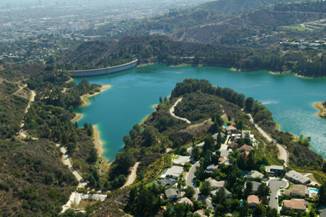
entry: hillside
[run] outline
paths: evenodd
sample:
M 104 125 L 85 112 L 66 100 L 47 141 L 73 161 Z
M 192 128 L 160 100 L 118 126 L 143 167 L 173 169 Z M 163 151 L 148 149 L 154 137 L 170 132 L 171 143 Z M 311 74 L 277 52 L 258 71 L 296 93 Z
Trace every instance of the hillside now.
M 77 170 L 83 177 L 88 186 L 94 189 L 99 189 L 102 183 L 98 179 L 94 179 L 94 176 L 98 178 L 96 165 L 97 157 L 93 142 L 91 126 L 86 125 L 81 129 L 70 121 L 75 115 L 71 112 L 81 104 L 80 95 L 97 91 L 98 85 L 90 85 L 86 82 L 82 82 L 78 85 L 66 82 L 71 78 L 64 73 L 56 71 L 52 66 L 36 65 L 4 65 L 0 73 L 0 113 L 1 117 L 0 130 L 0 217 L 16 216 L 51 217 L 57 217 L 68 200 L 71 193 L 76 190 L 77 185 L 76 176 L 72 171 Z M 58 143 L 66 149 L 73 165 L 69 169 L 62 159 L 62 151 L 58 147 Z
M 97 33 L 104 34 L 108 33 L 114 35 L 118 35 L 126 33 L 127 35 L 142 34 L 145 32 L 157 32 L 165 34 L 168 33 L 172 33 L 181 29 L 186 29 L 191 28 L 194 26 L 204 25 L 209 23 L 220 22 L 229 18 L 240 16 L 261 9 L 265 9 L 277 4 L 301 2 L 301 0 L 269 0 L 214 0 L 192 8 L 180 10 L 173 10 L 169 13 L 165 15 L 143 20 L 137 20 L 130 22 L 124 22 L 119 25 L 119 27 L 109 25 L 98 28 Z
M 68 50 L 59 63 L 68 69 L 105 67 L 127 61 L 133 58 L 138 58 L 141 63 L 156 62 L 165 63 L 173 65 L 183 63 L 196 65 L 201 64 L 236 68 L 240 70 L 253 70 L 264 69 L 279 72 L 291 72 L 304 76 L 317 77 L 326 75 L 325 63 L 326 11 L 326 2 L 316 2 L 312 1 L 304 3 L 300 1 L 273 1 L 268 3 L 261 0 L 252 0 L 240 1 L 236 0 L 228 1 L 222 1 L 210 2 L 187 11 L 171 13 L 165 16 L 139 22 L 127 27 L 128 31 L 122 34 L 114 40 L 108 39 L 98 40 L 82 43 L 77 48 Z
M 102 204 L 97 205 L 89 212 L 89 216 L 124 216 L 128 214 L 139 217 L 164 216 L 173 217 L 178 216 L 182 213 L 192 213 L 203 209 L 207 213 L 217 213 L 221 214 L 231 213 L 235 216 L 264 216 L 278 216 L 272 207 L 268 207 L 268 200 L 275 200 L 273 196 L 263 199 L 261 205 L 256 209 L 262 209 L 271 214 L 260 215 L 250 208 L 242 210 L 241 202 L 247 195 L 243 190 L 248 170 L 255 170 L 260 171 L 265 179 L 269 177 L 264 168 L 272 164 L 288 166 L 287 170 L 298 169 L 302 172 L 312 172 L 319 181 L 325 182 L 325 174 L 322 170 L 323 159 L 309 149 L 309 144 L 294 140 L 292 135 L 278 131 L 270 113 L 263 105 L 251 98 L 235 92 L 227 88 L 213 87 L 208 81 L 187 79 L 176 85 L 169 98 L 162 98 L 155 111 L 146 119 L 144 123 L 135 125 L 130 132 L 124 139 L 125 145 L 113 163 L 109 178 L 109 185 L 112 191 L 107 200 Z M 215 199 L 222 196 L 214 190 L 212 194 L 204 193 L 203 184 L 209 177 L 220 182 L 231 197 L 226 197 L 226 201 Z M 136 162 L 139 166 L 137 172 L 137 178 L 134 184 L 126 188 L 120 189 Z M 286 152 L 289 156 L 289 166 L 280 158 L 278 146 L 285 147 Z M 185 192 L 184 196 L 169 197 L 170 189 L 178 189 L 178 192 Z M 269 141 L 253 123 L 260 126 L 266 134 L 271 135 L 276 142 Z M 237 132 L 250 133 L 240 139 L 231 139 Z M 188 197 L 187 204 L 188 208 L 183 207 L 179 199 Z M 165 177 L 164 175 L 170 168 L 173 175 Z M 217 188 L 212 186 L 206 190 L 211 191 Z M 178 173 L 179 168 L 184 168 L 184 172 Z M 261 182 L 260 178 L 253 178 L 257 182 Z M 174 173 L 178 174 L 178 178 L 174 179 Z M 179 157 L 184 160 L 175 161 Z M 247 114 L 252 114 L 253 120 Z M 187 161 L 183 166 L 181 161 Z M 207 202 L 206 198 L 213 199 Z M 266 195 L 270 192 L 268 187 Z M 289 216 L 295 216 L 292 212 Z
M 64 167 L 59 158 L 60 154 L 58 150 L 53 143 L 47 140 L 32 141 L 24 143 L 17 141 L 0 140 L 0 191 L 0 216 L 37 216 L 41 217 L 46 216 L 56 216 L 61 211 L 61 207 L 66 201 L 75 184 L 74 178 L 68 169 Z
M 273 45 L 277 45 L 283 38 L 287 38 L 289 33 L 286 29 L 281 27 L 291 26 L 309 22 L 323 20 L 326 16 L 326 12 L 325 3 L 313 3 L 309 4 L 299 4 L 277 5 L 267 9 L 261 9 L 248 13 L 238 15 L 218 22 L 210 21 L 206 23 L 197 25 L 187 28 L 181 28 L 172 33 L 173 37 L 177 40 L 183 40 L 204 43 L 214 44 L 218 43 L 247 46 L 265 46 L 269 47 Z M 309 32 L 305 35 L 303 31 L 298 37 L 303 38 L 310 38 Z M 325 31 L 323 34 L 318 38 L 323 38 L 325 35 Z M 292 37 L 295 37 L 292 31 Z

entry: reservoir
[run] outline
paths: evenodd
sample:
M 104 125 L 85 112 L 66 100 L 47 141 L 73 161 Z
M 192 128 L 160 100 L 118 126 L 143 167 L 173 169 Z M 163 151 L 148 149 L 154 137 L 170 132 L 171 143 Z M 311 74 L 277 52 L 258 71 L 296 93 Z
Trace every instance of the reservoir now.
M 176 83 L 180 82 L 186 78 L 203 79 L 207 79 L 214 85 L 231 88 L 238 92 L 255 98 L 263 103 L 271 111 L 276 122 L 280 124 L 282 130 L 290 132 L 297 135 L 303 134 L 312 138 L 312 149 L 326 158 L 326 120 L 322 119 L 317 116 L 317 111 L 313 108 L 312 104 L 317 101 L 326 101 L 326 79 L 315 79 L 299 78 L 293 75 L 273 75 L 266 71 L 244 72 L 235 72 L 225 68 L 184 66 L 180 67 L 170 67 L 163 65 L 156 64 L 132 69 L 131 70 L 113 75 L 86 78 L 90 83 L 103 84 L 111 84 L 112 88 L 91 99 L 91 105 L 81 108 L 77 111 L 83 113 L 83 117 L 79 122 L 80 126 L 85 123 L 97 124 L 104 142 L 105 156 L 108 160 L 113 160 L 118 151 L 123 147 L 123 137 L 128 134 L 131 128 L 154 110 L 152 106 L 159 102 L 159 97 L 169 96 Z M 81 79 L 76 79 L 77 83 Z

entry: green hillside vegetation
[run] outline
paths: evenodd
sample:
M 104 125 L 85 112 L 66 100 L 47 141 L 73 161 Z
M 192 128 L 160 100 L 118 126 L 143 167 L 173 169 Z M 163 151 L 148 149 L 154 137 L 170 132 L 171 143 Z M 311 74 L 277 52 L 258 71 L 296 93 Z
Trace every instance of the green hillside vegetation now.
M 33 216 L 37 217 L 52 216 L 57 216 L 61 209 L 61 206 L 66 203 L 70 193 L 73 189 L 75 182 L 74 178 L 69 170 L 62 165 L 59 157 L 60 155 L 54 144 L 48 140 L 42 140 L 23 143 L 18 141 L 0 140 L 0 216 Z
M 80 96 L 87 93 L 92 93 L 98 90 L 98 85 L 92 85 L 84 81 L 77 85 L 73 83 L 68 83 L 70 76 L 62 72 L 58 72 L 53 66 L 35 65 L 12 65 L 6 67 L 0 76 L 0 102 L 1 120 L 0 133 L 0 216 L 7 217 L 11 216 L 56 217 L 61 210 L 62 205 L 66 204 L 71 192 L 75 190 L 77 182 L 71 172 L 61 161 L 61 154 L 56 146 L 57 142 L 67 148 L 69 154 L 72 158 L 75 169 L 79 170 L 90 186 L 97 189 L 101 187 L 96 165 L 97 157 L 95 148 L 92 139 L 92 128 L 89 124 L 81 128 L 70 121 L 74 115 L 72 111 L 81 104 Z M 28 92 L 33 89 L 37 94 L 35 99 L 26 115 L 24 114 L 27 104 Z M 22 120 L 26 123 L 23 128 L 28 134 L 27 139 L 20 140 L 17 136 Z M 24 85 L 25 81 L 27 86 L 19 90 L 19 86 Z M 30 138 L 30 136 L 38 138 L 38 140 Z
M 24 111 L 27 104 L 27 99 L 14 93 L 18 90 L 17 84 L 9 82 L 0 78 L 0 134 L 0 138 L 9 138 L 15 135 L 19 128 L 22 120 L 24 116 Z
M 290 50 L 285 52 L 277 48 L 271 48 L 267 50 L 262 48 L 237 47 L 226 45 L 207 45 L 189 42 L 184 42 L 174 41 L 164 36 L 141 36 L 137 37 L 129 37 L 123 38 L 117 42 L 110 43 L 106 41 L 87 42 L 82 44 L 83 49 L 77 49 L 67 53 L 60 61 L 67 68 L 77 67 L 82 68 L 94 67 L 98 65 L 104 66 L 110 64 L 111 61 L 125 59 L 138 58 L 141 63 L 164 63 L 169 65 L 186 64 L 198 65 L 201 64 L 210 66 L 233 67 L 244 71 L 264 69 L 279 72 L 291 72 L 306 76 L 317 77 L 326 75 L 325 51 L 313 50 Z M 99 52 L 93 48 L 95 43 L 99 46 L 108 48 L 107 52 Z M 92 58 L 88 53 L 96 53 L 96 59 Z M 81 59 L 70 58 L 76 55 L 82 55 Z M 117 49 L 109 50 L 112 46 Z M 83 61 L 86 57 L 88 61 Z

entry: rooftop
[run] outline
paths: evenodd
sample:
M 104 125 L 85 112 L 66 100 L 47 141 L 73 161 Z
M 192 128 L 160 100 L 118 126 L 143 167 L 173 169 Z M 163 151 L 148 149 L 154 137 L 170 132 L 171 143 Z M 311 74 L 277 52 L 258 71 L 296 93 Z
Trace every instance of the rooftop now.
M 292 185 L 289 189 L 284 192 L 285 195 L 293 196 L 304 197 L 307 193 L 307 187 L 304 185 Z
M 175 165 L 179 165 L 184 166 L 185 164 L 190 162 L 190 156 L 182 156 L 178 155 L 177 154 L 176 159 L 173 160 L 173 164 Z
M 186 204 L 192 206 L 193 206 L 193 202 L 188 198 L 186 197 L 184 197 L 180 199 L 176 202 L 179 204 Z
M 165 194 L 168 199 L 175 199 L 177 198 L 179 194 L 178 195 L 178 190 L 175 188 L 170 188 L 166 190 L 165 189 Z
M 179 166 L 172 166 L 172 167 L 167 169 L 161 176 L 161 178 L 172 177 L 179 177 L 183 172 L 183 167 Z
M 272 171 L 273 170 L 283 171 L 284 169 L 284 167 L 283 166 L 275 165 L 269 165 L 271 166 L 266 166 L 265 169 L 267 173 L 268 171 L 268 173 Z
M 209 182 L 212 189 L 221 188 L 223 188 L 225 185 L 225 181 L 218 181 L 212 178 L 209 178 L 205 180 L 205 181 Z
M 260 201 L 258 196 L 254 195 L 249 195 L 247 198 L 247 203 L 250 204 L 256 204 L 256 205 L 260 204 Z
M 249 172 L 246 176 L 248 178 L 257 179 L 261 179 L 265 176 L 263 174 L 255 170 L 253 170 Z
M 307 206 L 307 204 L 305 200 L 303 199 L 293 199 L 289 200 L 284 200 L 283 203 L 283 207 L 288 209 L 301 210 L 303 211 L 306 210 Z
M 242 152 L 249 152 L 254 149 L 253 148 L 253 147 L 246 144 L 244 145 L 243 145 L 238 149 Z
M 245 185 L 248 186 L 246 185 L 250 182 L 252 185 L 252 190 L 253 192 L 257 192 L 259 187 L 261 184 L 260 182 L 253 181 L 249 181 L 248 183 L 247 181 Z
M 310 182 L 310 179 L 308 177 L 304 176 L 301 174 L 293 170 L 290 171 L 285 174 L 285 177 L 289 179 L 294 182 L 302 184 L 306 184 Z

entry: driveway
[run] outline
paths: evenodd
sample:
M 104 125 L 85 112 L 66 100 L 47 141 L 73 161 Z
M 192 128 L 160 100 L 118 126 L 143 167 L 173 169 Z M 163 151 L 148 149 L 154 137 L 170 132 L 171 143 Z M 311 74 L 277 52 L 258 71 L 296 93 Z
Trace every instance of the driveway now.
M 282 188 L 286 188 L 288 186 L 288 182 L 286 180 L 274 179 L 273 179 L 268 182 L 268 185 L 271 191 L 269 205 L 270 207 L 276 209 L 277 211 L 279 207 L 278 200 L 278 196 L 279 192 Z

